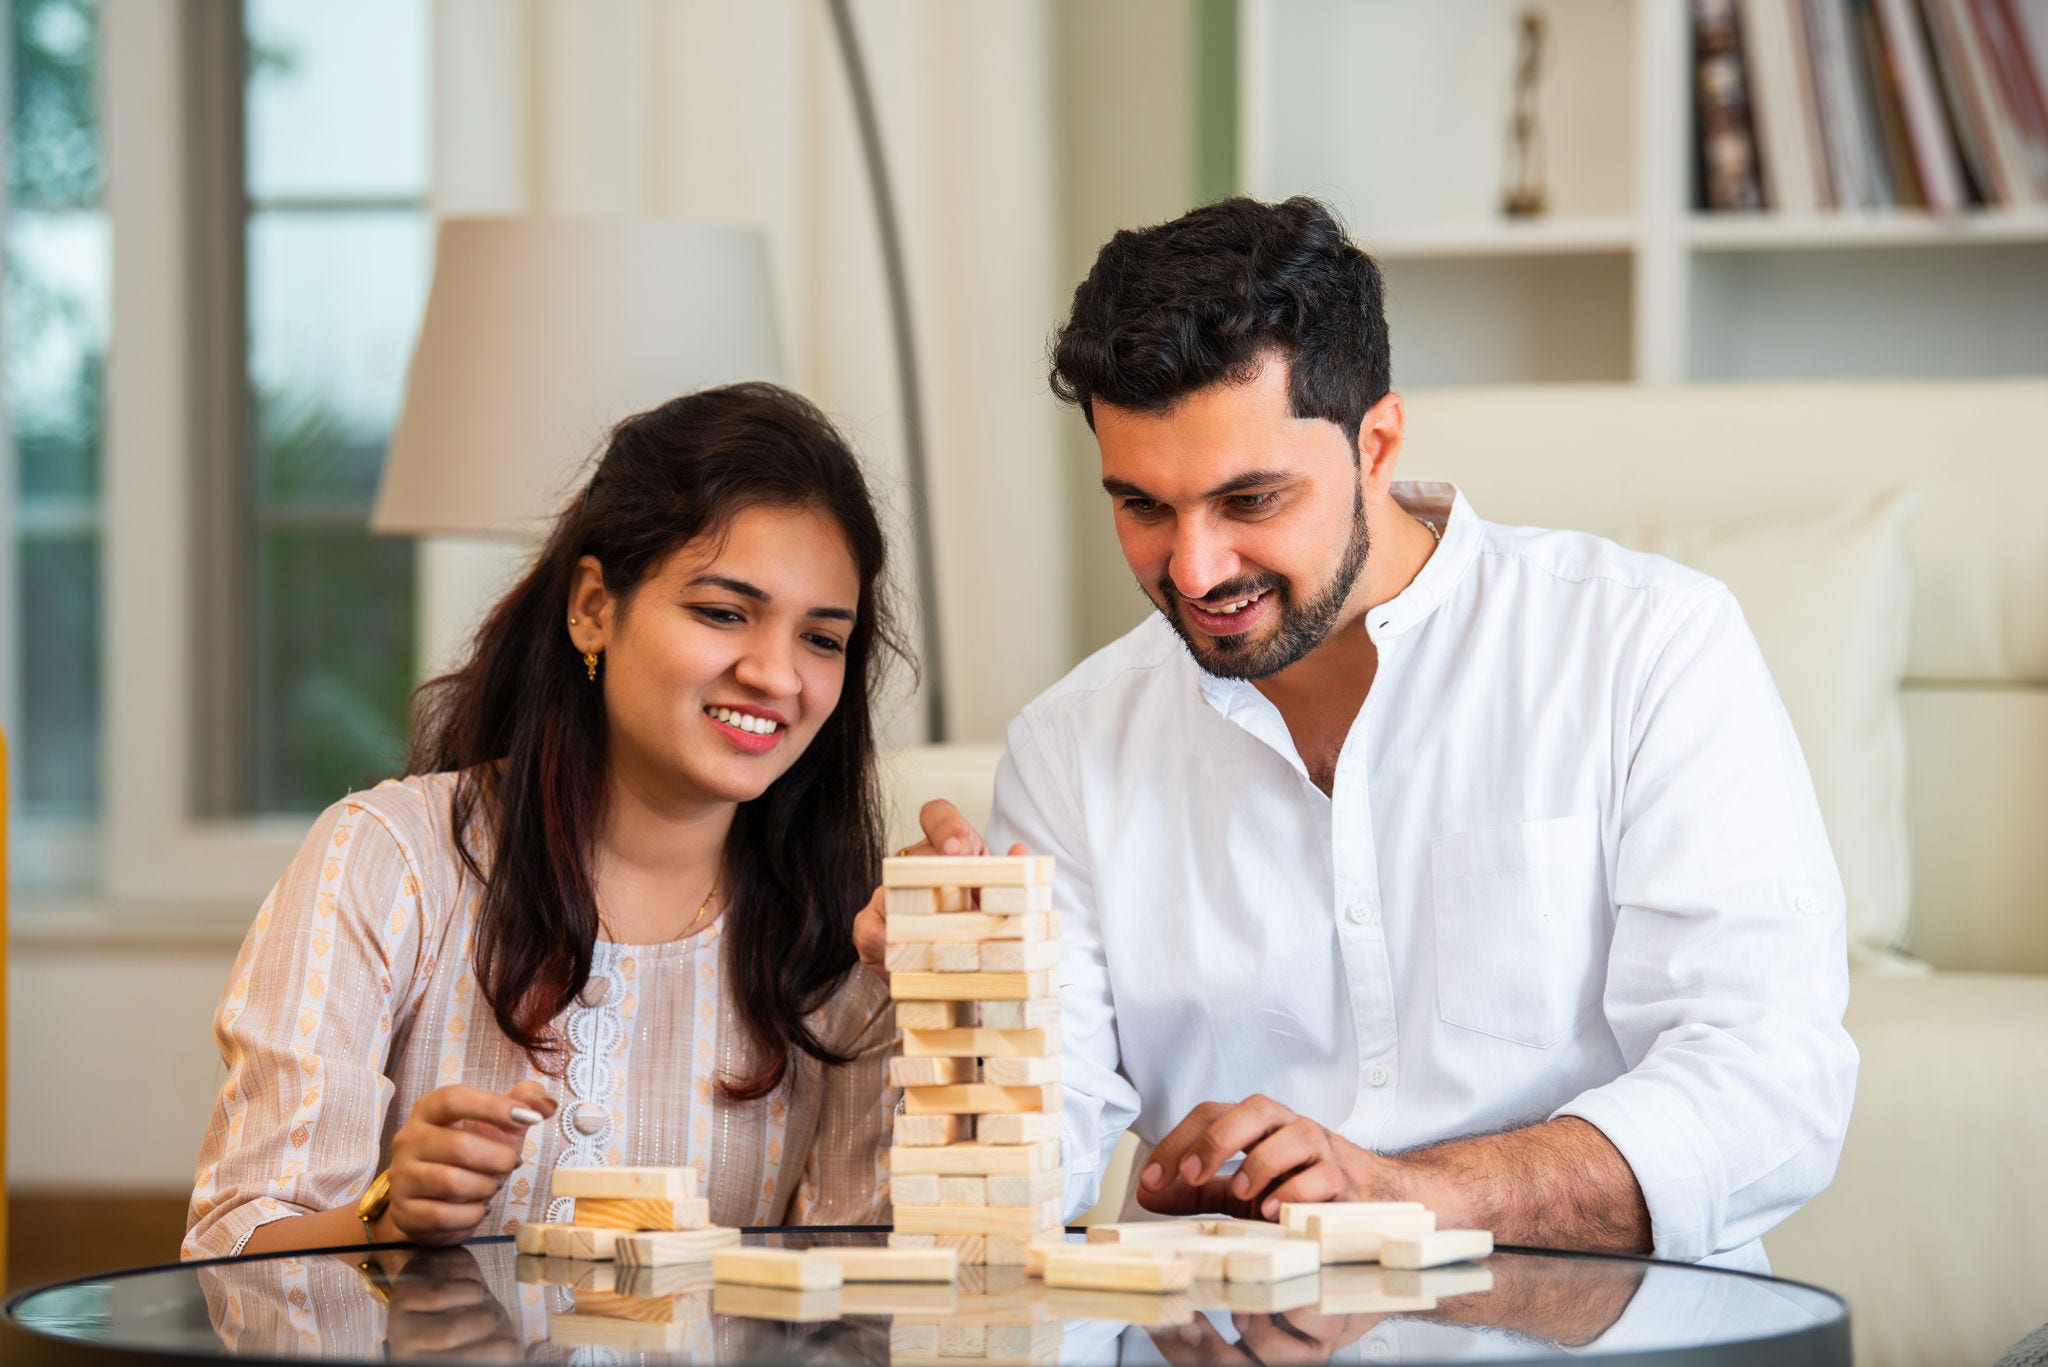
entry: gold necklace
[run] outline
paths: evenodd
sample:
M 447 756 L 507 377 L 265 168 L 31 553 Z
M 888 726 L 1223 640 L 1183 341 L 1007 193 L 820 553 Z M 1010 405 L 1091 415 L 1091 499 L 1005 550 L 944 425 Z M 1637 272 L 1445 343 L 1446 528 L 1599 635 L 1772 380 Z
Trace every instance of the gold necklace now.
M 692 931 L 710 908 L 717 891 L 717 883 L 715 877 L 712 884 L 703 901 L 690 921 L 673 939 L 678 940 L 682 939 Z

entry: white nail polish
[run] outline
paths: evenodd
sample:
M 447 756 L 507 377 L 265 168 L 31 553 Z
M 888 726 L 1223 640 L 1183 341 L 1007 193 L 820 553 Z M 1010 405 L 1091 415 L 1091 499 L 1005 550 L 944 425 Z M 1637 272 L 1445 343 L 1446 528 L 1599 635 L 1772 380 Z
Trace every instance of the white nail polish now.
M 513 1120 L 520 1124 L 530 1126 L 541 1122 L 543 1118 L 539 1112 L 528 1107 L 522 1106 L 513 1106 L 510 1113 Z

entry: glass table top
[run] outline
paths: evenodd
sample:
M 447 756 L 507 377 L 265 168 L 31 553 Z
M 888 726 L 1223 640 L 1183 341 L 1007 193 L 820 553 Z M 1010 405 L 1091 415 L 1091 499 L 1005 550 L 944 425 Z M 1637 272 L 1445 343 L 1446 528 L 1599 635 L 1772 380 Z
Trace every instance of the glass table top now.
M 524 1256 L 500 1237 L 440 1250 L 394 1249 L 363 1251 L 287 1254 L 149 1268 L 60 1284 L 20 1296 L 8 1306 L 8 1360 L 39 1363 L 219 1357 L 304 1361 L 467 1361 L 747 1363 L 1140 1364 L 1536 1361 L 1569 1356 L 1631 1361 L 1848 1363 L 1848 1308 L 1833 1294 L 1795 1282 L 1652 1260 L 1506 1250 L 1482 1262 L 1413 1273 L 1349 1264 L 1273 1285 L 1197 1282 L 1190 1292 L 1161 1294 L 1050 1289 L 1018 1268 L 963 1268 L 955 1284 L 850 1284 L 833 1291 L 799 1293 L 711 1282 L 708 1263 L 647 1270 Z M 749 1231 L 747 1243 L 785 1247 L 884 1243 L 885 1230 L 837 1231 Z

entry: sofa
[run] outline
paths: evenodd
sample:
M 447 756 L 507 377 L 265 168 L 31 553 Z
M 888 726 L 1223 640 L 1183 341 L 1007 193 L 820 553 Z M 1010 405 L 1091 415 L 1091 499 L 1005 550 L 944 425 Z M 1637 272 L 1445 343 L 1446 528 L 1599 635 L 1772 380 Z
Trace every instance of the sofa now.
M 1587 530 L 1688 562 L 1730 583 L 1753 625 L 1806 750 L 1850 901 L 1852 996 L 1847 1023 L 1862 1056 L 1855 1110 L 1833 1185 L 1765 1239 L 1776 1273 L 1831 1288 L 1850 1299 L 1858 1367 L 1987 1362 L 2048 1319 L 2048 380 L 1903 383 L 1467 388 L 1410 393 L 1399 478 L 1453 480 L 1488 520 Z M 918 804 L 947 796 L 978 822 L 986 816 L 998 745 L 942 745 L 899 751 L 888 765 L 895 843 L 913 838 Z M 1100 1219 L 1123 1206 L 1132 1144 L 1127 1139 L 1121 1173 L 1106 1176 Z

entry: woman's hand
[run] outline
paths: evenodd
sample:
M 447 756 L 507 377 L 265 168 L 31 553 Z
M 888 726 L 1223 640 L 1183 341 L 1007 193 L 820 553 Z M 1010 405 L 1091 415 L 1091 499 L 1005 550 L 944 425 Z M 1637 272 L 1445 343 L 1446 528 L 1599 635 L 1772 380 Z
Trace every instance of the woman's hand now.
M 940 799 L 924 804 L 919 813 L 924 840 L 898 852 L 898 856 L 984 856 L 990 852 L 982 836 L 952 803 Z M 856 916 L 853 929 L 854 943 L 863 963 L 873 972 L 886 977 L 886 891 L 878 886 L 871 899 Z M 1008 851 L 1011 856 L 1029 855 L 1029 849 L 1020 842 Z
M 379 1240 L 402 1239 L 421 1245 L 451 1245 L 472 1237 L 507 1176 L 519 1166 L 527 1129 L 554 1114 L 556 1104 L 535 1081 L 523 1081 L 502 1095 L 458 1085 L 444 1086 L 421 1097 L 393 1142 L 391 1166 L 391 1201 L 371 1230 Z

